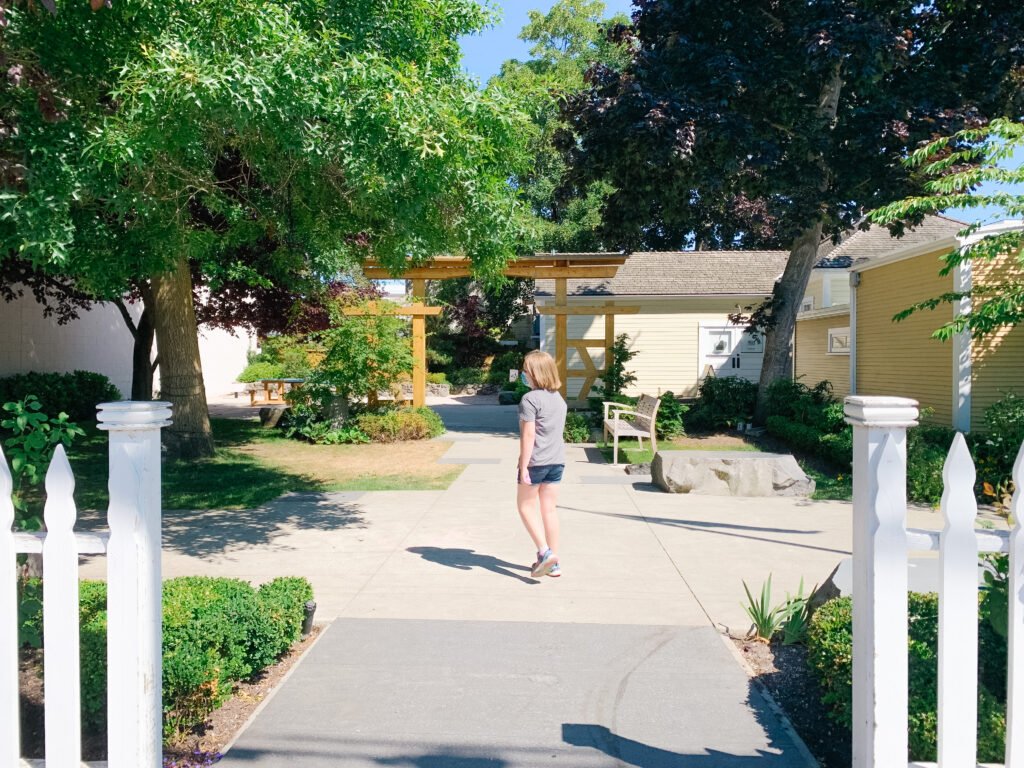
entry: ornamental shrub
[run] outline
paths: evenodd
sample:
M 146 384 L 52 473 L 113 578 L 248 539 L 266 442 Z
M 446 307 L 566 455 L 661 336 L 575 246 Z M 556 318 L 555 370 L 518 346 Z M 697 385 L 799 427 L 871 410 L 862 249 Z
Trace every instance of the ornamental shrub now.
M 938 600 L 935 594 L 909 593 L 909 651 L 909 760 L 934 761 L 936 757 Z M 849 728 L 852 722 L 852 603 L 850 598 L 839 598 L 824 604 L 812 617 L 807 642 L 809 667 L 822 689 L 822 700 L 829 718 Z M 1003 741 L 1005 730 L 1005 707 L 997 693 L 986 687 L 984 669 L 1006 655 L 1005 641 L 1001 644 L 981 643 L 980 652 L 981 683 L 979 687 L 978 738 L 978 758 L 980 762 L 1001 762 L 1003 755 Z
M 585 443 L 590 441 L 590 421 L 585 414 L 574 412 L 569 412 L 566 416 L 563 438 L 566 443 Z
M 734 427 L 738 422 L 749 420 L 753 414 L 757 392 L 757 384 L 738 377 L 722 377 L 708 376 L 701 382 L 697 401 L 687 418 L 688 428 L 696 430 L 711 430 Z
M 300 639 L 302 626 L 304 619 L 304 605 L 313 598 L 313 589 L 306 579 L 298 577 L 280 577 L 262 585 L 257 592 L 257 598 L 264 613 L 269 617 L 274 634 L 271 650 L 275 658 L 286 652 L 292 644 Z
M 402 408 L 363 413 L 355 418 L 356 426 L 374 442 L 388 443 L 401 441 L 429 439 L 444 433 L 445 429 L 440 417 L 428 407 Z
M 660 396 L 661 401 L 659 407 L 656 420 L 657 437 L 664 439 L 669 439 L 685 435 L 684 415 L 690 410 L 689 406 L 677 400 L 673 392 L 667 391 Z
M 522 366 L 524 358 L 524 353 L 516 349 L 513 349 L 495 356 L 490 365 L 487 379 L 489 383 L 501 385 L 508 382 L 509 370 L 522 370 Z
M 97 415 L 96 406 L 100 403 L 122 400 L 122 395 L 106 376 L 93 372 L 77 370 L 70 373 L 46 373 L 32 372 L 0 378 L 0 403 L 25 400 L 30 394 L 38 399 L 42 412 L 56 416 L 62 412 L 68 414 L 69 419 L 76 422 L 95 421 Z
M 488 382 L 488 371 L 483 368 L 471 368 L 467 367 L 453 370 L 447 374 L 448 379 L 450 383 L 457 386 L 472 385 L 481 385 Z
M 285 367 L 279 363 L 262 360 L 258 360 L 249 363 L 236 379 L 241 383 L 251 383 L 265 379 L 294 378 L 286 375 Z

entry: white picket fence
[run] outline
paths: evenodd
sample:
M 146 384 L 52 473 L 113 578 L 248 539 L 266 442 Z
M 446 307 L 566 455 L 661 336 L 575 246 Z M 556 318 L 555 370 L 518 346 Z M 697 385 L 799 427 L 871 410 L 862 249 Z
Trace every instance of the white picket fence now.
M 974 530 L 978 510 L 974 492 L 975 468 L 962 435 L 957 434 L 944 465 L 941 507 L 944 523 L 943 532 L 907 530 L 906 523 L 906 429 L 917 424 L 917 402 L 905 398 L 847 397 L 844 411 L 854 433 L 853 491 L 853 768 L 902 768 L 907 765 L 908 743 L 908 552 L 913 551 L 939 551 L 938 765 L 944 768 L 973 768 L 977 763 L 978 553 L 1003 552 L 1010 558 L 1006 767 L 1024 768 L 1024 567 L 1024 445 L 1012 470 L 1016 489 L 1011 502 L 1012 531 Z
M 25 767 L 20 746 L 16 554 L 42 553 L 44 582 L 44 616 L 45 768 L 77 768 L 81 765 L 78 568 L 80 555 L 107 554 L 108 612 L 108 764 L 110 768 L 160 768 L 162 762 L 161 731 L 161 510 L 160 429 L 171 423 L 169 402 L 122 402 L 99 405 L 99 428 L 109 432 L 109 535 L 74 532 L 77 513 L 73 498 L 74 478 L 63 448 L 58 446 L 46 476 L 45 533 L 13 533 L 12 475 L 0 450 L 0 768 Z

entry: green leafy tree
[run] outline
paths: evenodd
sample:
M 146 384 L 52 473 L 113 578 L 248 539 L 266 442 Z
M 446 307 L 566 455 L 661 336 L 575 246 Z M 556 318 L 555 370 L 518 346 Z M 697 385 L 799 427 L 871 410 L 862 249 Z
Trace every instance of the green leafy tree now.
M 566 185 L 570 193 L 598 179 L 612 184 L 603 215 L 606 242 L 627 247 L 783 247 L 790 250 L 788 263 L 772 294 L 756 416 L 763 420 L 768 385 L 789 373 L 789 349 L 799 305 L 822 240 L 861 224 L 865 212 L 920 191 L 923 178 L 899 162 L 926 139 L 1024 110 L 1024 48 L 1024 5 L 1006 0 L 977 5 L 943 0 L 922 3 L 917 0 L 826 0 L 810 3 L 797 0 L 690 0 L 683 2 L 636 0 L 633 27 L 618 31 L 618 38 L 633 54 L 625 68 L 595 66 L 588 75 L 589 89 L 569 99 L 565 111 L 568 128 L 560 143 L 573 170 Z
M 176 417 L 165 437 L 178 456 L 208 455 L 213 449 L 203 389 L 193 301 L 194 273 L 202 274 L 212 292 L 239 278 L 264 288 L 300 278 L 308 285 L 325 283 L 370 256 L 397 269 L 447 251 L 468 254 L 482 279 L 493 279 L 524 240 L 524 220 L 507 179 L 519 171 L 524 118 L 499 88 L 484 94 L 459 70 L 458 36 L 482 28 L 489 14 L 473 0 L 351 0 L 278 0 L 140 0 L 93 13 L 85 6 L 66 6 L 56 16 L 28 4 L 7 5 L 1 37 L 11 84 L 0 91 L 0 259 L 15 255 L 50 272 L 70 277 L 88 295 L 112 299 L 143 283 L 160 356 L 162 396 L 173 402 Z
M 1024 185 L 1024 166 L 1009 167 L 1015 157 L 1024 156 L 1024 122 L 1000 118 L 983 127 L 965 130 L 933 141 L 914 152 L 905 164 L 928 179 L 924 185 L 924 195 L 913 196 L 883 207 L 871 214 L 871 220 L 879 224 L 889 225 L 951 210 L 971 211 L 983 207 L 998 211 L 991 219 L 1024 219 L 1024 187 L 995 186 L 990 193 L 978 190 L 979 184 Z M 894 319 L 901 320 L 916 312 L 969 301 L 968 309 L 940 326 L 932 336 L 945 341 L 966 330 L 975 338 L 986 336 L 1008 326 L 1024 322 L 1024 225 L 978 234 L 985 221 L 968 226 L 961 234 L 966 245 L 947 254 L 940 274 L 948 275 L 958 266 L 972 262 L 983 262 L 1010 257 L 1012 268 L 1001 272 L 997 280 L 975 283 L 965 291 L 952 291 L 917 304 L 897 314 Z
M 600 0 L 560 0 L 546 13 L 532 10 L 519 38 L 531 44 L 529 60 L 507 60 L 490 85 L 505 90 L 519 99 L 532 122 L 528 150 L 532 158 L 531 167 L 515 178 L 515 185 L 539 222 L 542 249 L 567 252 L 604 250 L 604 241 L 600 235 L 601 203 L 612 188 L 602 180 L 589 184 L 576 196 L 569 198 L 559 197 L 557 191 L 565 170 L 565 160 L 552 141 L 560 127 L 559 104 L 567 96 L 584 88 L 586 71 L 597 62 L 607 66 L 623 66 L 629 58 L 625 49 L 609 41 L 607 33 L 610 28 L 629 22 L 623 14 L 605 18 L 606 4 Z

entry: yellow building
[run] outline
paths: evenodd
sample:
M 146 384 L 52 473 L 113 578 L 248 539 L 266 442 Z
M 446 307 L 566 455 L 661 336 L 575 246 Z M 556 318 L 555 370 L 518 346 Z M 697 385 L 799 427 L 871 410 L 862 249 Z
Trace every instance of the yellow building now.
M 695 396 L 700 382 L 710 369 L 718 376 L 737 376 L 758 381 L 763 353 L 762 340 L 749 337 L 741 327 L 729 323 L 729 314 L 745 307 L 758 305 L 770 296 L 775 282 L 782 274 L 788 255 L 785 251 L 693 251 L 685 252 L 644 252 L 631 254 L 614 278 L 598 281 L 568 280 L 567 301 L 569 305 L 610 303 L 640 307 L 638 313 L 615 316 L 615 335 L 628 334 L 630 346 L 638 353 L 628 365 L 638 378 L 629 394 L 658 394 L 670 390 L 678 396 Z M 604 351 L 597 342 L 605 338 L 605 316 L 571 315 L 568 320 L 568 370 L 604 367 Z M 540 315 L 539 346 L 548 351 L 554 350 L 554 322 L 550 316 Z M 537 280 L 536 301 L 538 308 L 554 304 L 554 281 Z M 567 396 L 576 400 L 585 376 L 569 376 Z
M 945 303 L 935 310 L 918 312 L 898 324 L 893 319 L 897 313 L 921 301 L 990 281 L 1013 266 L 1011 257 L 981 265 L 965 265 L 942 277 L 943 256 L 963 244 L 957 235 L 964 225 L 942 217 L 930 217 L 921 227 L 895 242 L 882 230 L 871 230 L 857 242 L 857 235 L 831 253 L 830 262 L 843 255 L 850 264 L 834 263 L 829 268 L 814 270 L 832 280 L 842 273 L 851 288 L 847 305 L 813 306 L 813 301 L 823 294 L 812 279 L 795 333 L 794 374 L 808 385 L 829 378 L 838 397 L 852 394 L 912 397 L 928 410 L 927 420 L 966 431 L 981 425 L 985 409 L 1011 391 L 1024 392 L 1024 329 L 1012 326 L 980 342 L 963 333 L 945 343 L 931 337 L 936 328 L 953 318 L 960 308 Z M 982 231 L 979 235 L 998 227 L 1020 228 L 1022 222 L 1008 222 Z M 887 239 L 888 250 L 881 249 Z

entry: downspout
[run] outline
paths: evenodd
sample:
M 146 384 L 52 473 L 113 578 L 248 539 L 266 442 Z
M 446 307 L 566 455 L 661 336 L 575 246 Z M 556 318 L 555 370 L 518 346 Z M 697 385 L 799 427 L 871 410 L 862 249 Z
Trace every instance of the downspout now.
M 849 372 L 850 379 L 849 394 L 853 395 L 857 394 L 857 378 L 856 374 L 857 352 L 857 289 L 861 277 L 859 272 L 850 272 L 849 276 L 850 290 L 850 349 Z

